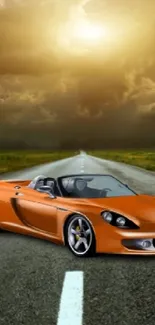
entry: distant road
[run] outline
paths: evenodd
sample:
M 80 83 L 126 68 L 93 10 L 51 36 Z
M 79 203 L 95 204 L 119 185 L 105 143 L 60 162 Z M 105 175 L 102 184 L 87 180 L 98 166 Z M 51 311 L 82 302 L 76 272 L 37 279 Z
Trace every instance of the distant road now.
M 8 233 L 0 233 L 0 325 L 71 325 L 71 323 L 75 325 L 155 325 L 155 314 L 154 310 L 155 292 L 155 279 L 154 275 L 155 263 L 155 257 L 130 257 L 111 255 L 112 256 L 101 255 L 94 258 L 84 259 L 76 258 L 65 248 L 41 240 Z M 85 173 L 100 173 L 111 174 L 126 183 L 139 193 L 155 194 L 155 174 L 151 172 L 143 170 L 139 168 L 116 162 L 101 159 L 87 155 L 84 151 L 79 155 L 52 163 L 42 165 L 21 171 L 0 175 L 4 179 L 31 179 L 39 174 L 54 177 L 68 174 Z M 64 315 L 69 318 L 64 323 Z M 73 298 L 68 298 L 70 294 Z M 67 310 L 71 310 L 69 314 Z M 83 320 L 81 320 L 83 312 Z

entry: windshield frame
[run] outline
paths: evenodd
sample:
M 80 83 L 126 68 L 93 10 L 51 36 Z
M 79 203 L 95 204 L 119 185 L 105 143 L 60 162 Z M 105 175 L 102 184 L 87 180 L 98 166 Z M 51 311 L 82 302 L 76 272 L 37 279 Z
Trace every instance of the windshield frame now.
M 62 196 L 62 197 L 67 198 L 71 198 L 76 199 L 76 197 L 70 197 L 63 194 L 63 189 L 62 182 L 61 184 L 62 179 L 67 178 L 78 177 L 82 178 L 83 177 L 104 177 L 104 176 L 112 178 L 128 189 L 136 196 L 139 194 L 137 193 L 126 184 L 124 183 L 114 176 L 110 174 L 88 174 L 84 173 L 86 174 L 70 174 L 57 177 L 57 184 L 59 189 Z M 102 197 L 77 197 L 77 199 L 108 199 L 113 198 L 126 197 L 133 196 L 131 195 L 120 195 L 120 196 Z

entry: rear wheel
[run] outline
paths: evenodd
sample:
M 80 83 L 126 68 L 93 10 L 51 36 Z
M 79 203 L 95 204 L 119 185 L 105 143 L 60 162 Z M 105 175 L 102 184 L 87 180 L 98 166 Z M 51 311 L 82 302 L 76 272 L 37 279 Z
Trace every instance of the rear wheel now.
M 82 257 L 94 255 L 95 251 L 95 238 L 93 230 L 90 223 L 84 216 L 80 215 L 75 215 L 71 217 L 67 223 L 65 230 L 65 233 L 66 241 L 70 249 L 73 253 L 74 255 Z

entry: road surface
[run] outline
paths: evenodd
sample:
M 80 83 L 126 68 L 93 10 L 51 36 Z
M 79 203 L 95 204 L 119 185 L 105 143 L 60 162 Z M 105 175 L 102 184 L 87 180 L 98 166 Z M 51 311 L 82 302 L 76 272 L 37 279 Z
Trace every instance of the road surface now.
M 99 255 L 93 258 L 82 259 L 74 257 L 70 251 L 66 248 L 52 244 L 50 242 L 9 233 L 1 233 L 0 238 L 0 325 L 98 325 L 155 325 L 155 257 L 145 257 L 110 255 Z M 53 177 L 67 174 L 78 173 L 104 173 L 114 175 L 140 193 L 155 194 L 155 177 L 153 173 L 135 167 L 96 158 L 88 155 L 83 152 L 80 154 L 71 158 L 25 170 L 11 174 L 3 175 L 3 178 L 16 179 L 20 179 L 32 178 L 39 174 L 48 175 Z

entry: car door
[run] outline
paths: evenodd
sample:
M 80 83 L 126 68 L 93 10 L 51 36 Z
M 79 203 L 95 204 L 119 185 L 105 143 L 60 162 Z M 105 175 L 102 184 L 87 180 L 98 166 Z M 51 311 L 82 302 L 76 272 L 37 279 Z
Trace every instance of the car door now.
M 57 217 L 56 198 L 49 198 L 49 195 L 44 193 L 34 192 L 32 189 L 33 196 L 29 194 L 30 189 L 29 191 L 20 191 L 16 192 L 13 199 L 12 200 L 12 204 L 16 214 L 18 217 L 22 222 L 24 224 L 29 227 L 37 229 L 41 231 L 46 232 L 53 234 L 57 234 Z

